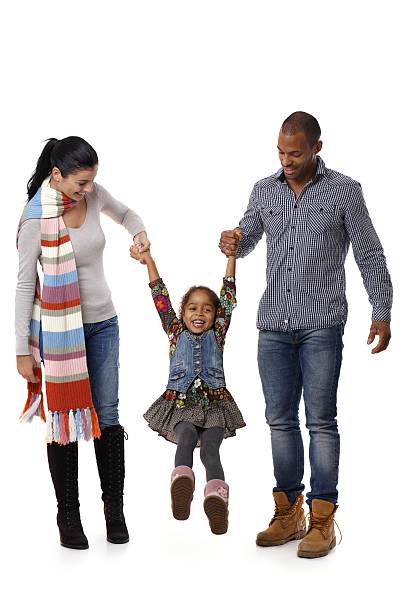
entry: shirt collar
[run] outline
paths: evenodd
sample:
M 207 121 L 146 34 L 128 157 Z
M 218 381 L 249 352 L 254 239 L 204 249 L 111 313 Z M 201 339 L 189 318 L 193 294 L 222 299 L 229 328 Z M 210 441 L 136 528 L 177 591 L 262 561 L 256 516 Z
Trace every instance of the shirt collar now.
M 317 160 L 317 166 L 315 175 L 313 180 L 318 178 L 320 179 L 326 172 L 326 168 L 324 163 L 321 157 L 320 156 L 316 156 Z M 285 182 L 285 176 L 283 170 L 283 168 L 280 168 L 276 173 L 272 175 L 272 179 L 276 181 Z

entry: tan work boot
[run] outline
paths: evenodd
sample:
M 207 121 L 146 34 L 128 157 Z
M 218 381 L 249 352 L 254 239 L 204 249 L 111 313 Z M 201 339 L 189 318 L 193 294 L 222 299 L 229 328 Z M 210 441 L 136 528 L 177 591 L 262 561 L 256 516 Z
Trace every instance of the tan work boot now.
M 290 541 L 303 538 L 306 532 L 306 524 L 303 506 L 303 495 L 299 495 L 291 505 L 287 497 L 284 492 L 274 492 L 273 495 L 275 502 L 275 513 L 267 529 L 257 534 L 256 543 L 259 546 L 276 546 L 284 544 Z
M 307 533 L 299 545 L 297 555 L 306 558 L 315 558 L 327 555 L 329 551 L 336 546 L 336 539 L 334 529 L 334 515 L 337 509 L 333 503 L 323 500 L 313 499 L 309 517 L 309 525 Z

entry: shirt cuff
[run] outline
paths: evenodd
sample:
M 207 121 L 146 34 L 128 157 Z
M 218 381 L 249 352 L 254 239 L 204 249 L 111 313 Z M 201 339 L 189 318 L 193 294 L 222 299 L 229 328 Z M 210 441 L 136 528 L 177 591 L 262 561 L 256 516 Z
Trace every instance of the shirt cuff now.
M 16 336 L 16 355 L 30 355 L 31 353 L 30 347 L 29 344 L 29 337 L 25 336 Z
M 372 321 L 383 321 L 390 322 L 391 320 L 391 312 L 390 308 L 387 307 L 382 305 L 378 305 L 373 307 L 372 317 Z
M 239 258 L 244 257 L 253 249 L 253 245 L 249 237 L 248 237 L 244 235 L 239 243 L 236 254 L 236 258 Z
M 136 213 L 133 210 L 129 209 L 126 214 L 122 222 L 122 224 L 126 229 L 133 237 L 142 231 L 147 231 L 140 216 Z

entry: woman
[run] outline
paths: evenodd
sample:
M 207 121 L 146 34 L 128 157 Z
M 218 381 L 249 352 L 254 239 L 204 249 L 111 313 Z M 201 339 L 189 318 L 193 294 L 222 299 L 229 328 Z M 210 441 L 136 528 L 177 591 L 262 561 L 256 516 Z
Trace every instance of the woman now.
M 93 148 L 80 137 L 69 137 L 61 140 L 50 139 L 42 151 L 35 171 L 28 183 L 28 200 L 21 219 L 18 234 L 19 270 L 16 298 L 16 349 L 18 371 L 28 382 L 28 399 L 21 419 L 30 421 L 35 413 L 44 418 L 41 383 L 41 360 L 44 364 L 47 401 L 47 454 L 58 505 L 57 521 L 62 546 L 84 550 L 89 545 L 80 521 L 78 493 L 78 439 L 93 439 L 102 491 L 108 542 L 127 543 L 129 537 L 123 512 L 124 456 L 124 430 L 118 420 L 118 368 L 119 334 L 117 317 L 103 271 L 103 253 L 105 238 L 100 223 L 101 211 L 128 230 L 141 253 L 150 247 L 142 221 L 137 214 L 115 199 L 102 187 L 94 183 L 98 167 L 98 157 Z M 43 268 L 44 276 L 42 297 L 37 274 L 37 260 Z

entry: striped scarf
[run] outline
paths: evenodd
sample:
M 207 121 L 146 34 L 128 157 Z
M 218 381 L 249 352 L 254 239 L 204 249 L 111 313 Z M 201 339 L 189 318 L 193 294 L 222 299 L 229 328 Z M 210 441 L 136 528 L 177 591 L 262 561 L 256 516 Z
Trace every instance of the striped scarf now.
M 78 278 L 74 254 L 69 234 L 62 217 L 63 213 L 77 204 L 62 193 L 50 187 L 48 177 L 34 196 L 25 206 L 19 225 L 19 230 L 24 222 L 30 219 L 41 219 L 41 256 L 44 275 L 42 296 L 39 278 L 37 274 L 31 322 L 29 346 L 36 363 L 34 373 L 39 383 L 28 383 L 28 397 L 20 421 L 31 421 L 34 415 L 40 416 L 46 423 L 46 441 L 67 444 L 82 438 L 86 440 L 100 436 L 97 414 L 93 405 L 87 368 L 85 342 L 82 319 Z M 46 419 L 44 413 L 40 351 L 39 346 L 40 328 L 42 336 L 42 345 L 48 413 Z

